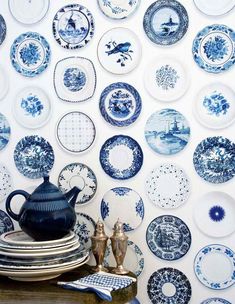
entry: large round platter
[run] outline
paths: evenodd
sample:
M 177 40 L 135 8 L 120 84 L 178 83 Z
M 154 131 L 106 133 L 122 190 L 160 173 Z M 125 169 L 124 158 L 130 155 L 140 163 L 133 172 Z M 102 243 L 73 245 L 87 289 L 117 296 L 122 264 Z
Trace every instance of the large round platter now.
M 146 187 L 147 193 L 151 201 L 157 206 L 164 208 L 176 208 L 186 202 L 189 196 L 190 190 L 190 184 L 188 178 L 183 170 L 177 166 L 169 163 L 167 164 L 163 164 L 153 169 L 148 176 L 146 180 Z
M 111 1 L 103 0 L 98 0 L 99 7 L 104 14 L 108 17 L 112 19 L 122 19 L 126 18 L 131 15 L 136 11 L 139 6 L 141 0 L 132 0 L 128 1 L 124 0 L 109 0 Z
M 225 246 L 216 244 L 214 245 L 210 245 L 206 246 L 199 251 L 195 258 L 194 265 L 194 270 L 197 277 L 201 283 L 207 287 L 215 290 L 219 290 L 227 288 L 231 286 L 235 283 L 234 271 L 235 259 L 235 255 L 233 251 L 229 248 Z
M 196 148 L 194 153 L 193 160 L 194 166 L 196 171 L 200 177 L 209 182 L 217 184 L 226 182 L 233 178 L 235 174 L 235 169 L 234 165 L 235 161 L 235 144 L 228 139 L 219 135 L 214 137 L 209 137 L 200 142 Z
M 41 127 L 47 123 L 50 117 L 51 113 L 51 103 L 47 95 L 42 89 L 37 87 L 31 86 L 32 87 L 27 87 L 21 90 L 16 96 L 12 107 L 14 116 L 18 123 L 27 128 L 33 129 Z
M 223 192 L 213 191 L 215 192 L 210 192 L 205 194 L 199 198 L 195 206 L 194 213 L 194 218 L 197 225 L 200 230 L 207 235 L 214 237 L 224 237 L 231 234 L 235 231 L 235 220 L 234 222 L 235 214 L 235 200 L 229 195 Z
M 190 128 L 188 122 L 184 116 L 179 112 L 173 109 L 163 109 L 152 114 L 147 121 L 145 127 L 145 137 L 147 142 L 151 149 L 160 154 L 167 155 L 172 155 L 177 153 L 184 149 L 187 144 L 189 140 L 190 134 Z
M 142 107 L 142 101 L 140 96 L 138 92 L 134 87 L 127 83 L 122 82 L 118 82 L 112 84 L 105 88 L 101 94 L 100 99 L 99 107 L 102 115 L 106 121 L 115 126 L 121 127 L 129 125 L 136 121 L 140 114 Z
M 79 4 L 70 4 L 72 5 L 67 5 L 61 8 L 56 14 L 53 21 L 53 34 L 57 42 L 63 47 L 69 49 L 75 49 L 83 47 L 91 40 L 94 34 L 94 20 L 92 15 L 90 11 L 85 7 Z
M 6 28 L 6 23 L 2 15 L 0 15 L 0 45 L 2 44 L 5 39 L 6 35 L 7 27 Z
M 147 286 L 147 292 L 152 304 L 166 303 L 185 304 L 189 303 L 192 294 L 191 285 L 187 277 L 180 271 L 176 269 L 170 268 L 161 268 L 150 276 Z
M 16 38 L 11 47 L 10 56 L 11 62 L 16 71 L 22 75 L 28 77 L 34 77 L 42 73 L 48 66 L 50 60 L 51 54 L 50 46 L 45 38 L 39 34 L 35 32 L 28 32 L 23 34 Z
M 77 236 L 78 235 L 80 243 L 86 248 L 88 249 L 91 248 L 91 241 L 90 237 L 94 234 L 96 224 L 92 217 L 91 217 L 87 214 L 79 212 L 77 212 L 76 215 L 76 223 L 73 229 L 73 230 Z
M 164 260 L 177 260 L 183 257 L 187 253 L 190 248 L 191 244 L 191 235 L 190 231 L 188 227 L 182 220 L 177 217 L 169 215 L 164 215 L 156 218 L 148 225 L 146 233 L 146 241 L 149 247 L 153 254 L 160 258 Z
M 38 22 L 42 19 L 43 19 L 47 12 L 49 8 L 50 2 L 50 0 L 39 0 L 41 1 L 35 0 L 9 0 L 9 9 L 14 18 L 18 21 L 24 24 L 30 25 Z
M 112 189 L 105 193 L 102 199 L 100 209 L 102 218 L 107 226 L 111 229 L 113 228 L 113 224 L 118 217 L 122 220 L 123 224 L 124 231 L 127 232 L 134 230 L 142 223 L 144 216 L 144 204 L 142 199 L 139 194 L 135 191 L 129 188 L 125 187 L 117 187 Z
M 179 41 L 184 36 L 187 31 L 188 27 L 188 15 L 186 10 L 182 4 L 177 1 L 173 0 L 158 0 L 150 5 L 145 13 L 143 23 L 144 29 L 146 34 L 151 41 L 159 45 L 171 45 Z
M 235 62 L 235 32 L 230 28 L 224 25 L 213 24 L 204 28 L 198 33 L 193 42 L 192 53 L 193 51 L 193 57 L 198 66 L 207 72 L 212 73 L 219 73 L 227 70 L 232 67 Z
M 8 121 L 6 117 L 1 113 L 0 114 L 0 151 L 5 148 L 9 141 L 11 133 L 11 129 Z
M 2 100 L 6 95 L 9 89 L 9 84 L 8 75 L 5 70 L 1 65 L 0 68 L 0 100 Z
M 128 136 L 124 135 L 116 135 L 106 140 L 101 148 L 100 153 L 100 163 L 102 167 L 106 174 L 115 179 L 122 180 L 128 179 L 134 176 L 138 173 L 142 166 L 143 162 L 143 153 L 141 148 L 139 144 L 132 138 Z
M 94 196 L 96 192 L 97 188 L 97 180 L 95 175 L 93 171 L 87 165 L 80 163 L 71 163 L 63 168 L 59 175 L 58 180 L 58 185 L 60 189 L 63 193 L 67 193 L 70 190 L 75 186 L 79 188 L 81 192 L 79 193 L 77 197 L 76 204 L 84 204 L 90 201 Z
M 10 174 L 8 170 L 4 164 L 2 163 L 0 163 L 0 201 L 4 200 L 7 196 L 12 190 L 12 179 Z
M 54 152 L 52 147 L 49 142 L 44 139 L 44 138 L 37 135 L 30 135 L 32 136 L 27 136 L 21 139 L 16 146 L 14 152 L 14 158 L 15 164 L 20 173 L 29 178 L 34 179 L 43 177 L 46 174 L 52 169 L 54 162 Z
M 98 45 L 98 58 L 102 66 L 108 71 L 115 74 L 125 74 L 130 72 L 137 67 L 140 61 L 141 57 L 141 44 L 138 37 L 134 32 L 127 28 L 117 27 L 119 28 L 114 28 L 106 32 L 101 38 Z
M 14 226 L 12 221 L 10 217 L 7 215 L 5 211 L 1 210 L 0 211 L 0 234 L 7 233 L 5 232 L 14 230 Z M 1 166 L 0 168 L 1 170 Z M 1 171 L 0 173 L 1 175 Z M 1 192 L 1 188 L 0 190 Z
M 232 10 L 235 5 L 235 1 L 233 0 L 206 0 L 208 1 L 200 0 L 194 0 L 194 2 L 197 8 L 202 12 L 207 15 L 213 16 L 217 16 L 225 14 L 231 10 Z
M 202 302 L 200 303 L 202 304 L 232 304 L 232 303 L 224 299 L 220 298 L 211 298 L 206 300 Z
M 220 129 L 225 128 L 232 124 L 235 120 L 235 93 L 232 89 L 225 85 L 220 83 L 212 83 L 212 84 L 205 86 L 199 93 L 195 101 L 194 110 L 195 116 L 201 124 L 209 128 L 214 129 Z
M 81 112 L 74 111 L 66 114 L 60 119 L 57 125 L 56 129 L 56 133 L 57 139 L 62 148 L 69 152 L 76 153 L 80 153 L 85 151 L 90 148 L 93 143 L 95 139 L 96 133 L 95 125 L 89 116 Z

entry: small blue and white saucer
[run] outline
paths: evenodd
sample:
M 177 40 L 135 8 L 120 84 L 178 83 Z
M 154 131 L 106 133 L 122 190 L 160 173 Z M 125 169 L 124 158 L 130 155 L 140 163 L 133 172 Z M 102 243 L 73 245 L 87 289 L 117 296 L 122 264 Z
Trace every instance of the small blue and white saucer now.
M 122 0 L 108 0 L 110 1 L 104 0 L 98 0 L 98 3 L 99 7 L 104 14 L 108 17 L 112 19 L 123 19 L 128 17 L 134 13 L 137 9 L 139 6 L 141 0 L 128 0 L 130 1 Z
M 199 304 L 232 304 L 232 303 L 222 298 L 208 298 L 210 299 L 205 300 Z
M 0 114 L 0 151 L 8 144 L 10 137 L 11 133 L 11 129 L 8 121 L 6 117 L 1 113 Z
M 92 217 L 91 218 L 88 214 L 77 212 L 76 213 L 76 222 L 74 227 L 73 230 L 74 231 L 77 236 L 78 234 L 80 244 L 82 244 L 86 249 L 90 249 L 91 247 L 91 241 L 90 237 L 94 234 L 95 228 L 95 222 Z
M 8 232 L 14 230 L 14 226 L 12 221 L 10 217 L 7 215 L 5 211 L 1 210 L 0 211 L 0 235 L 6 232 Z
M 5 39 L 6 35 L 6 33 L 7 29 L 5 20 L 1 14 L 0 15 L 0 45 L 2 44 Z
M 3 201 L 12 190 L 12 179 L 10 174 L 6 166 L 2 163 L 0 163 L 0 201 Z

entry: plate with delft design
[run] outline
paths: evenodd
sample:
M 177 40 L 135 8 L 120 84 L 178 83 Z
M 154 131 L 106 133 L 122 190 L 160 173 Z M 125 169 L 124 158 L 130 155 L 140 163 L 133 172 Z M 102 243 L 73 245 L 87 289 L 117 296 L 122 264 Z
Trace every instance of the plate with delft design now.
M 0 45 L 2 44 L 5 39 L 6 35 L 6 33 L 7 29 L 5 20 L 1 14 L 0 15 Z
M 199 176 L 208 182 L 217 184 L 226 182 L 233 178 L 235 174 L 235 165 L 234 167 L 235 159 L 235 144 L 228 139 L 219 135 L 214 137 L 209 137 L 201 141 L 196 148 L 193 157 L 194 168 Z
M 164 215 L 158 217 L 151 221 L 147 228 L 146 233 L 146 241 L 150 250 L 154 255 L 163 260 L 169 260 L 167 261 L 177 260 L 183 257 L 187 253 L 190 248 L 191 244 L 191 233 L 188 227 L 180 218 L 170 215 Z
M 48 174 L 52 168 L 54 163 L 54 152 L 52 147 L 48 141 L 42 137 L 35 135 L 31 135 L 23 138 L 18 142 L 15 148 L 14 153 L 14 161 L 17 168 L 20 173 L 29 178 L 34 179 L 40 178 Z
M 41 127 L 47 123 L 50 118 L 51 114 L 51 103 L 47 95 L 40 87 L 31 86 L 23 89 L 19 92 L 15 98 L 12 109 L 14 116 L 18 123 L 27 128 L 33 129 Z
M 186 275 L 177 269 L 171 268 L 162 268 L 154 272 L 150 277 L 148 281 L 147 288 L 147 292 L 152 304 L 167 303 L 181 304 L 185 304 L 189 303 L 191 298 L 192 292 L 191 285 Z
M 235 32 L 230 28 L 225 25 L 219 24 L 214 24 L 205 27 L 198 33 L 193 42 L 192 51 L 194 59 L 198 66 L 207 72 L 212 73 L 220 73 L 225 71 L 231 68 L 235 62 Z
M 235 282 L 234 263 L 235 265 L 235 253 L 229 248 L 223 245 L 217 244 L 212 244 L 202 248 L 197 254 L 194 261 L 194 270 L 197 277 L 200 282 L 207 287 L 216 290 L 220 290 L 225 289 L 233 285 Z
M 139 6 L 141 0 L 131 0 L 127 1 L 119 0 L 108 0 L 110 1 L 104 0 L 98 0 L 98 3 L 99 7 L 103 13 L 103 14 L 112 19 L 124 19 L 128 17 L 134 13 L 137 9 Z
M 212 16 L 219 16 L 227 13 L 232 10 L 235 5 L 235 1 L 233 0 L 206 0 L 208 1 L 200 0 L 194 0 L 194 2 L 197 8 L 202 12 L 207 15 Z
M 101 148 L 100 153 L 100 163 L 102 167 L 106 174 L 115 179 L 122 180 L 128 179 L 134 176 L 138 173 L 142 166 L 143 162 L 143 152 L 140 146 L 137 141 L 130 137 L 125 135 L 115 135 L 105 141 Z
M 102 218 L 107 226 L 111 229 L 113 228 L 113 224 L 117 218 L 121 219 L 123 226 L 124 231 L 127 232 L 132 231 L 139 227 L 143 220 L 144 216 L 144 204 L 142 199 L 138 193 L 132 189 L 125 187 L 116 187 L 106 192 L 103 197 L 101 202 L 100 209 Z
M 137 67 L 140 61 L 142 53 L 142 49 L 141 44 L 138 37 L 134 32 L 127 28 L 117 27 L 118 28 L 113 28 L 105 33 L 101 38 L 99 42 L 97 51 L 99 60 L 101 65 L 108 71 L 114 74 L 125 74 L 130 72 Z
M 11 175 L 6 166 L 2 163 L 0 163 L 0 201 L 3 201 L 12 190 L 12 180 Z
M 184 6 L 177 1 L 173 0 L 158 0 L 150 5 L 145 13 L 143 22 L 143 26 L 146 34 L 150 40 L 156 44 L 161 45 L 172 45 L 181 40 L 187 31 L 189 21 L 188 14 Z
M 225 128 L 232 124 L 235 120 L 235 92 L 228 86 L 221 83 L 213 83 L 203 87 L 197 96 L 195 101 L 194 108 L 194 112 L 195 116 L 201 124 L 209 128 L 214 129 L 220 129 Z
M 80 244 L 82 244 L 86 249 L 90 249 L 91 247 L 91 241 L 90 237 L 94 234 L 95 228 L 95 222 L 93 218 L 87 214 L 78 212 L 76 212 L 76 222 L 74 227 L 73 230 L 74 231 L 77 236 L 78 234 Z
M 79 4 L 70 4 L 72 5 L 67 5 L 61 8 L 56 14 L 53 20 L 53 26 L 52 24 L 54 39 L 64 48 L 73 49 L 81 48 L 88 44 L 94 35 L 95 26 L 94 23 L 94 19 L 91 12 L 85 7 Z
M 70 190 L 75 186 L 79 188 L 80 192 L 77 197 L 76 204 L 81 205 L 86 203 L 90 201 L 94 196 L 96 192 L 97 188 L 97 180 L 95 175 L 91 168 L 84 164 L 80 163 L 72 163 L 67 165 L 66 165 L 59 174 L 58 179 L 58 184 L 59 188 L 63 193 L 67 193 Z
M 173 109 L 166 108 L 156 112 L 151 115 L 148 119 L 145 126 L 145 138 L 150 148 L 157 153 L 165 155 L 172 155 L 177 153 L 184 149 L 188 143 L 190 136 L 190 129 L 189 124 L 185 117 L 179 112 Z
M 235 200 L 229 195 L 223 192 L 214 191 L 205 194 L 197 200 L 194 210 L 194 218 L 197 225 L 200 230 L 205 234 L 212 237 L 225 237 L 229 235 L 235 231 L 235 220 L 234 222 L 235 214 Z
M 203 304 L 232 304 L 232 303 L 222 298 L 212 298 L 205 300 L 202 302 L 200 303 Z
M 100 99 L 99 107 L 102 115 L 107 122 L 115 126 L 121 127 L 130 125 L 136 121 L 140 114 L 142 107 L 142 101 L 140 96 L 137 90 L 131 85 L 127 83 L 122 82 L 118 82 L 112 84 L 105 88 L 101 94 Z
M 57 124 L 56 131 L 57 140 L 62 148 L 69 152 L 74 153 L 80 153 L 85 151 L 92 146 L 95 139 L 96 133 L 95 125 L 89 116 L 84 113 L 76 111 L 66 113 L 66 114 L 62 116 Z
M 9 3 L 9 9 L 14 18 L 18 21 L 24 24 L 29 25 L 36 23 L 43 19 L 44 17 L 48 11 L 50 3 L 50 0 L 39 0 L 41 1 L 35 0 L 9 0 L 8 5 Z
M 165 163 L 160 165 L 152 170 L 151 171 L 148 176 L 145 183 L 146 187 L 147 193 L 151 201 L 157 206 L 164 208 L 176 208 L 185 203 L 188 199 L 190 192 L 190 183 L 188 178 L 184 170 L 177 166 L 169 163 Z
M 9 231 L 10 231 L 14 230 L 14 226 L 12 221 L 10 217 L 7 215 L 5 211 L 1 210 L 0 211 L 0 235 Z
M 1 65 L 0 68 L 0 100 L 2 100 L 6 95 L 9 89 L 9 82 L 8 75 L 5 70 Z
M 6 117 L 1 112 L 0 115 L 0 151 L 5 148 L 9 141 L 11 134 L 11 129 L 8 121 Z
M 45 38 L 38 33 L 34 32 L 28 32 L 22 34 L 15 39 L 11 47 L 10 56 L 11 62 L 16 71 L 23 76 L 30 77 L 34 77 L 40 74 L 48 67 L 50 60 L 51 54 L 51 50 L 49 44 Z
M 68 102 L 78 102 L 87 100 L 93 97 L 96 87 L 96 72 L 92 61 L 86 58 L 82 57 L 69 57 L 61 60 L 56 64 L 54 72 L 54 86 L 57 96 L 61 99 Z

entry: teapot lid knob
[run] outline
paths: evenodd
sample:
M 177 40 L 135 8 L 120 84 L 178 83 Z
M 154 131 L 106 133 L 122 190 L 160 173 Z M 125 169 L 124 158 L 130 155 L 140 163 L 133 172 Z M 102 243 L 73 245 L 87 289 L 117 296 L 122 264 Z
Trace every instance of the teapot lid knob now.
M 43 176 L 44 182 L 49 182 L 49 175 L 45 175 Z

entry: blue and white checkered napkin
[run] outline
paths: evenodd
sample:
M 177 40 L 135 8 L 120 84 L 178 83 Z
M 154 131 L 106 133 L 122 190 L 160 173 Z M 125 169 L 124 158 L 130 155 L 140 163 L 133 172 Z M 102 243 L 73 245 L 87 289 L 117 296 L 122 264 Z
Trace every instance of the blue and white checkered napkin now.
M 98 296 L 104 300 L 111 301 L 112 301 L 111 291 L 112 293 L 112 291 L 124 288 L 136 281 L 136 279 L 128 276 L 122 276 L 103 272 L 99 272 L 82 278 L 75 281 L 69 282 L 58 282 L 57 284 L 63 287 L 63 288 L 81 291 L 91 291 L 95 292 Z

